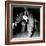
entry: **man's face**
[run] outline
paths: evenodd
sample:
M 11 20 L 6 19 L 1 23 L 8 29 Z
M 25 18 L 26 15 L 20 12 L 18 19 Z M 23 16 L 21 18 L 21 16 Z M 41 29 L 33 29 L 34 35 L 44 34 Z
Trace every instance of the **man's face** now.
M 16 21 L 19 22 L 22 20 L 23 13 L 19 13 L 21 14 L 17 14 Z

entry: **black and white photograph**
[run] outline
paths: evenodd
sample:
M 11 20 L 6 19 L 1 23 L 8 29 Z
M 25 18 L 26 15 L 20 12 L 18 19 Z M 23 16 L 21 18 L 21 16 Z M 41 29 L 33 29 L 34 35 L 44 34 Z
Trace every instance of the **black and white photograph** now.
M 23 38 L 30 37 L 28 38 L 33 37 L 40 37 L 40 8 L 36 7 L 24 7 L 18 6 L 20 7 L 13 6 L 13 8 L 11 9 L 13 12 L 12 13 L 12 17 L 11 15 L 12 19 L 11 22 L 12 20 L 12 33 L 13 37 L 18 38 Z M 12 10 L 12 9 L 13 9 L 14 10 Z
M 6 37 L 6 43 L 9 44 L 17 44 L 30 43 L 36 43 L 45 42 L 45 4 L 44 3 L 36 2 L 38 3 L 34 2 L 25 2 L 19 1 L 21 2 L 17 1 L 18 2 L 14 1 L 16 2 L 12 1 L 13 2 L 7 1 L 9 2 L 6 2 L 5 6 L 6 4 L 6 9 L 5 7 L 6 11 L 6 17 L 5 15 L 6 20 L 5 18 L 6 23 L 5 21 L 6 25 L 5 26 L 6 30 L 5 37 L 6 35 L 5 39 Z

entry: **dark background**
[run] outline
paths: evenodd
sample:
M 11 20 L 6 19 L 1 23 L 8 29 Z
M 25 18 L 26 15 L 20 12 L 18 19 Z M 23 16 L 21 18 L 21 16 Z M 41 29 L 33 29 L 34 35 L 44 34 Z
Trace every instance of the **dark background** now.
M 39 21 L 40 21 L 39 17 L 40 19 L 40 8 L 27 8 L 28 11 L 33 14 L 33 17 L 37 19 Z M 23 7 L 13 7 L 13 23 L 15 20 L 16 14 L 18 14 L 22 12 L 23 12 L 23 15 L 25 10 Z

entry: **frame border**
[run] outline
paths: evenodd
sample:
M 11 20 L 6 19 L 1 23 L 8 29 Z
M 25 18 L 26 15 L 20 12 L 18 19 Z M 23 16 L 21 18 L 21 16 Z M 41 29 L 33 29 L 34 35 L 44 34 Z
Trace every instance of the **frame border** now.
M 20 1 L 5 1 L 5 43 L 6 45 L 17 44 L 21 44 L 34 43 L 44 43 L 45 41 L 45 3 L 41 2 L 32 2 Z M 10 29 L 9 28 L 9 4 L 11 3 L 15 3 L 19 4 L 17 3 L 22 4 L 32 4 L 43 5 L 43 40 L 32 41 L 28 41 L 16 42 L 8 42 L 10 41 L 9 34 Z

